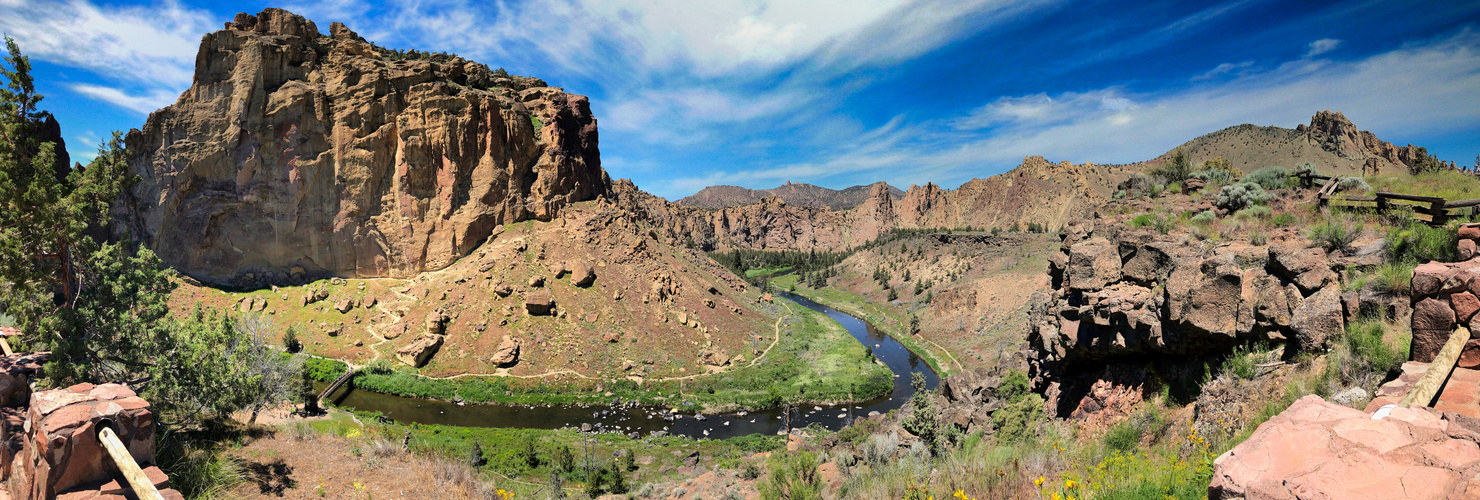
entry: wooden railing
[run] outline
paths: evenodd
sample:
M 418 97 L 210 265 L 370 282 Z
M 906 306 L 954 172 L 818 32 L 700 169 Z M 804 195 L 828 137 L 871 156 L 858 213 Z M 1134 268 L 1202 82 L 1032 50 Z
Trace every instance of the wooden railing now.
M 1480 204 L 1480 199 L 1449 201 L 1440 197 L 1420 196 L 1380 191 L 1371 196 L 1352 196 L 1335 194 L 1340 177 L 1319 175 L 1308 172 L 1294 174 L 1303 189 L 1314 189 L 1316 181 L 1324 181 L 1318 192 L 1319 203 L 1323 206 L 1331 206 L 1374 209 L 1379 212 L 1386 212 L 1394 207 L 1401 206 L 1411 208 L 1414 218 L 1434 226 L 1444 225 L 1452 215 L 1450 210 L 1472 209 Z

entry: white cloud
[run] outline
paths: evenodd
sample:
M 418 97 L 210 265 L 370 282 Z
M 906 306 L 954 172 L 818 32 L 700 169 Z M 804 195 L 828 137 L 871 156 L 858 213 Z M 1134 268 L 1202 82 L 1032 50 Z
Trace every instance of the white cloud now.
M 654 192 L 677 197 L 718 181 L 759 187 L 780 179 L 812 182 L 833 178 L 844 184 L 884 180 L 901 187 L 929 179 L 950 186 L 971 177 L 986 177 L 1017 165 L 1027 155 L 1041 155 L 1053 161 L 1124 163 L 1152 158 L 1202 134 L 1242 123 L 1294 127 L 1321 110 L 1340 110 L 1360 127 L 1392 142 L 1407 143 L 1406 137 L 1480 127 L 1480 101 L 1472 98 L 1480 85 L 1480 34 L 1467 30 L 1451 37 L 1409 46 L 1354 61 L 1339 62 L 1293 61 L 1266 71 L 1255 71 L 1232 79 L 1162 94 L 1132 94 L 1118 87 L 1051 95 L 1044 93 L 1000 98 L 960 117 L 910 124 L 892 121 L 855 142 L 840 145 L 811 160 L 767 168 L 670 180 Z
M 1210 70 L 1197 76 L 1192 77 L 1191 81 L 1197 81 L 1208 80 L 1227 75 L 1243 76 L 1254 64 L 1254 61 L 1244 61 L 1239 63 L 1222 63 Z
M 1317 56 L 1331 51 L 1337 48 L 1342 42 L 1342 40 L 1329 38 L 1324 38 L 1312 42 L 1308 45 L 1308 49 L 1305 55 L 1308 58 Z
M 122 90 L 116 88 L 89 84 L 74 84 L 69 86 L 73 90 L 90 98 L 108 103 L 144 114 L 148 114 L 163 107 L 174 103 L 178 94 L 167 90 L 156 90 L 150 91 L 145 95 L 131 95 Z
M 193 73 L 192 68 L 201 35 L 216 27 L 210 14 L 203 11 L 184 7 L 173 1 L 148 6 L 100 7 L 84 0 L 74 0 L 67 2 L 25 2 L 0 5 L 0 29 L 16 39 L 28 55 L 54 63 L 89 70 L 106 77 L 137 82 L 160 82 L 182 89 L 188 86 Z
M 187 8 L 172 0 L 145 6 L 99 6 L 84 0 L 29 2 L 0 1 L 0 30 L 15 38 L 27 55 L 35 59 L 86 70 L 122 87 L 137 88 L 140 95 L 131 95 L 115 87 L 89 84 L 74 84 L 69 87 L 87 97 L 146 114 L 174 101 L 176 96 L 191 84 L 195 57 L 201 35 L 217 27 L 212 15 L 202 10 Z

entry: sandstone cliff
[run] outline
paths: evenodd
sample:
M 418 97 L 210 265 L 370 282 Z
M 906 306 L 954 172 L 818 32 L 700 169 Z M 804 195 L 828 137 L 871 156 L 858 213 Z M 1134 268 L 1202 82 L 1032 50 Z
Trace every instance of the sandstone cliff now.
M 288 280 L 294 274 L 367 277 L 404 276 L 448 266 L 484 241 L 497 225 L 530 219 L 550 220 L 564 205 L 604 195 L 610 183 L 600 164 L 596 123 L 584 96 L 570 94 L 536 79 L 513 76 L 458 57 L 412 58 L 376 47 L 337 22 L 325 37 L 310 20 L 279 9 L 268 9 L 255 16 L 244 14 L 201 39 L 193 85 L 172 105 L 151 114 L 143 128 L 127 134 L 132 171 L 143 179 L 115 207 L 116 226 L 155 250 L 168 265 L 205 281 L 243 285 Z

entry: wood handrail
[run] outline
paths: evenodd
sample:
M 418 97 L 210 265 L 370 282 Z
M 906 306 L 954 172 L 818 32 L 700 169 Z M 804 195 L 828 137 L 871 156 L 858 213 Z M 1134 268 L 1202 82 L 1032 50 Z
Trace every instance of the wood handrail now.
M 1431 406 L 1434 399 L 1442 385 L 1456 366 L 1464 346 L 1471 336 L 1469 330 L 1464 326 L 1459 326 L 1451 335 L 1434 359 L 1430 363 L 1424 373 L 1398 405 L 1405 408 L 1415 404 L 1422 406 Z
M 111 428 L 103 427 L 98 433 L 99 439 L 108 453 L 120 470 L 138 498 L 142 500 L 164 500 L 151 480 L 144 474 L 127 449 Z
M 1377 196 L 1398 200 L 1402 200 L 1424 202 L 1428 203 L 1445 204 L 1445 198 L 1410 195 L 1386 192 L 1378 192 Z

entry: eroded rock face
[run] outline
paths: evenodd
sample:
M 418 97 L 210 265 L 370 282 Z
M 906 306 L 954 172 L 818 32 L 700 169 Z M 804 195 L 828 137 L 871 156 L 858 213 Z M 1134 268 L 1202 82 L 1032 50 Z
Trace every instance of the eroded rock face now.
M 1293 240 L 1270 246 L 1258 246 L 1237 242 L 1210 248 L 1189 240 L 1178 240 L 1147 229 L 1125 229 L 1121 223 L 1098 221 L 1075 222 L 1064 228 L 1061 252 L 1049 259 L 1049 290 L 1035 294 L 1029 313 L 1028 362 L 1035 390 L 1043 392 L 1064 417 L 1099 413 L 1084 406 L 1104 406 L 1106 401 L 1128 401 L 1101 383 L 1106 366 L 1158 364 L 1171 371 L 1218 360 L 1239 345 L 1259 342 L 1282 343 L 1289 341 L 1302 350 L 1317 351 L 1343 330 L 1347 313 L 1334 263 L 1323 250 Z M 1374 309 L 1389 297 L 1371 297 Z M 1362 307 L 1358 296 L 1354 310 Z
M 521 345 L 518 340 L 508 335 L 505 335 L 495 351 L 490 357 L 489 362 L 497 366 L 502 367 L 511 366 L 518 362 Z
M 381 59 L 386 54 L 337 22 L 325 38 L 313 22 L 280 9 L 268 9 L 256 16 L 242 15 L 224 29 L 202 38 L 193 84 L 176 103 L 152 114 L 143 128 L 127 134 L 131 170 L 143 179 L 114 207 L 119 228 L 154 249 L 167 264 L 205 281 L 242 285 L 291 279 L 296 269 L 310 276 L 329 274 L 360 277 L 403 276 L 447 266 L 485 240 L 497 225 L 533 218 L 547 221 L 569 203 L 597 198 L 609 191 L 609 180 L 600 165 L 596 124 L 586 99 L 532 78 L 495 75 L 484 65 L 456 58 L 445 61 Z

